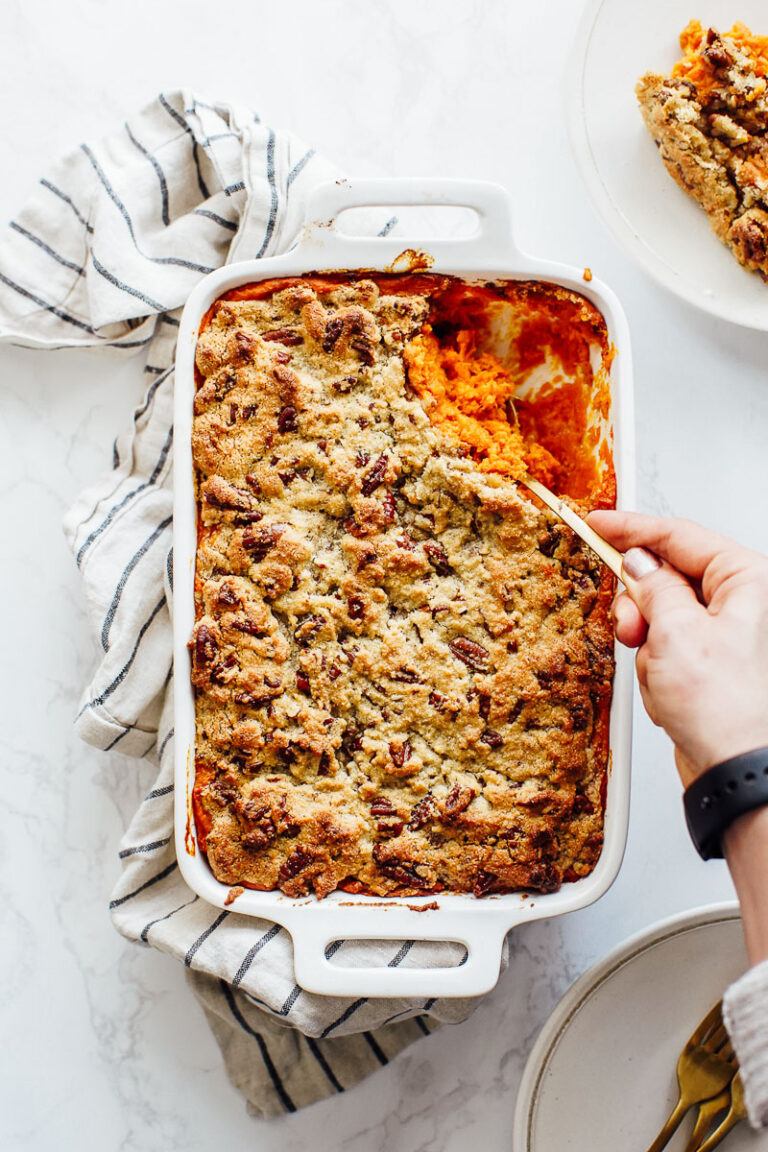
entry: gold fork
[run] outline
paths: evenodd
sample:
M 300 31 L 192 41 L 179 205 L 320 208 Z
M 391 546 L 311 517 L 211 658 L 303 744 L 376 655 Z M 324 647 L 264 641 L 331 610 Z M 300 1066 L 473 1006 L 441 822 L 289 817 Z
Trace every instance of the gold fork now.
M 683 1049 L 678 1060 L 677 1071 L 679 1098 L 669 1118 L 647 1152 L 661 1152 L 679 1125 L 686 1112 L 692 1107 L 719 1095 L 730 1084 L 737 1070 L 736 1062 L 722 1021 L 721 1002 L 717 1003 L 696 1028 Z
M 712 1152 L 738 1123 L 746 1117 L 742 1078 L 737 1071 L 730 1084 L 730 1091 L 722 1094 L 712 1102 L 713 1108 L 709 1113 L 706 1125 L 699 1126 L 699 1117 L 685 1152 Z M 710 1119 L 726 1106 L 728 1110 L 718 1126 L 703 1140 Z M 699 1139 L 695 1140 L 697 1127 L 699 1130 Z M 714 1109 L 715 1102 L 720 1102 L 718 1108 Z M 702 1105 L 700 1112 L 706 1109 L 706 1105 Z
M 693 1129 L 686 1147 L 685 1152 L 700 1152 L 700 1148 L 707 1136 L 712 1122 L 715 1118 L 729 1109 L 731 1098 L 730 1084 L 724 1091 L 717 1096 L 700 1104 Z

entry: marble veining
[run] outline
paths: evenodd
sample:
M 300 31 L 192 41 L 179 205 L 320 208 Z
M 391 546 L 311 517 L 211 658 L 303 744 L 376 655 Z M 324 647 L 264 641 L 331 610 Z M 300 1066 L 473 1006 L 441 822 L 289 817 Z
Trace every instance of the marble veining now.
M 544 1019 L 573 979 L 625 936 L 668 914 L 733 894 L 724 865 L 701 863 L 687 842 L 669 745 L 636 708 L 632 818 L 625 864 L 613 888 L 598 904 L 560 920 L 523 926 L 514 932 L 509 969 L 467 1022 L 424 1039 L 356 1089 L 293 1116 L 267 1122 L 251 1117 L 224 1075 L 216 1045 L 177 965 L 164 955 L 130 946 L 113 932 L 106 909 L 124 824 L 154 774 L 151 766 L 88 748 L 73 737 L 72 720 L 96 653 L 74 566 L 61 534 L 62 515 L 79 490 L 110 465 L 112 440 L 126 426 L 144 388 L 141 359 L 1 348 L 0 492 L 2 496 L 2 723 L 0 749 L 4 816 L 0 850 L 1 1147 L 26 1152 L 153 1152 L 256 1148 L 269 1152 L 464 1152 L 509 1149 L 514 1099 L 525 1059 Z M 0 215 L 9 219 L 54 156 L 114 126 L 160 89 L 182 83 L 215 97 L 237 99 L 322 149 L 353 175 L 468 175 L 500 181 L 512 194 L 521 249 L 590 268 L 614 287 L 628 311 L 635 349 L 639 507 L 696 517 L 767 550 L 765 337 L 712 320 L 663 294 L 617 250 L 588 203 L 568 150 L 563 115 L 563 72 L 581 5 L 570 0 L 525 5 L 509 0 L 297 0 L 286 6 L 258 0 L 237 9 L 237 27 L 212 40 L 203 27 L 213 9 L 201 0 L 134 1 L 126 19 L 94 0 L 8 2 L 4 5 Z M 750 484 L 750 501 L 737 497 Z

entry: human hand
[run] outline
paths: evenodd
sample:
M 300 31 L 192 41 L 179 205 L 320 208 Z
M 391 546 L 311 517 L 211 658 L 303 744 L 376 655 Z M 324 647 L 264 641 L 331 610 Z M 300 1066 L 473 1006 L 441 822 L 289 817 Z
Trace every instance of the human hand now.
M 613 511 L 595 511 L 588 517 L 590 525 L 623 553 L 638 547 L 652 550 L 663 563 L 656 569 L 633 579 L 633 555 L 624 556 L 629 588 L 614 600 L 616 638 L 629 647 L 637 648 L 636 665 L 642 700 L 652 721 L 665 729 L 675 745 L 676 765 L 685 786 L 714 763 L 768 744 L 768 559 L 692 522 Z M 690 581 L 699 582 L 703 605 Z

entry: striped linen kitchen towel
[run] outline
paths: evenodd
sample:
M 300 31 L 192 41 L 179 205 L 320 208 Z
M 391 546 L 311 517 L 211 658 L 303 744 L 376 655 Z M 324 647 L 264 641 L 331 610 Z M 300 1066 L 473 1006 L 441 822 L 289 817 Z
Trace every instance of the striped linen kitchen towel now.
M 186 887 L 178 869 L 173 842 L 173 760 L 171 630 L 172 490 L 171 486 L 173 363 L 180 309 L 193 285 L 211 269 L 233 260 L 271 255 L 289 248 L 300 230 L 308 191 L 318 182 L 339 176 L 328 163 L 289 135 L 272 131 L 247 110 L 177 92 L 163 95 L 97 145 L 84 145 L 52 169 L 0 240 L 0 340 L 41 348 L 101 346 L 146 357 L 147 392 L 128 430 L 115 441 L 112 468 L 79 497 L 64 526 L 83 580 L 89 614 L 99 643 L 99 662 L 84 693 L 75 724 L 80 736 L 92 745 L 150 759 L 160 774 L 128 827 L 119 853 L 124 867 L 109 906 L 117 929 L 132 941 L 166 951 L 181 961 L 221 1048 L 230 1077 L 256 1113 L 267 1116 L 296 1109 L 355 1084 L 438 1023 L 464 1020 L 476 1002 L 468 1000 L 349 1000 L 308 995 L 294 983 L 291 936 L 277 925 L 209 906 Z M 454 963 L 456 945 L 366 944 L 341 944 L 347 959 L 396 965 Z

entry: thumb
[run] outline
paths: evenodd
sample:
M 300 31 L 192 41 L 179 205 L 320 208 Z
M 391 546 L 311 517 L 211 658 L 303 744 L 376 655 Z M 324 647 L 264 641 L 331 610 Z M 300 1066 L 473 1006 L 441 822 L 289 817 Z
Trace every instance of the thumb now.
M 674 567 L 641 548 L 631 548 L 625 553 L 622 564 L 622 577 L 626 590 L 648 624 L 662 611 L 699 606 L 696 594 L 688 580 Z

